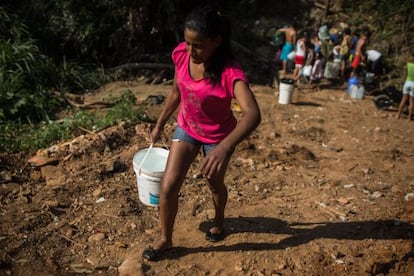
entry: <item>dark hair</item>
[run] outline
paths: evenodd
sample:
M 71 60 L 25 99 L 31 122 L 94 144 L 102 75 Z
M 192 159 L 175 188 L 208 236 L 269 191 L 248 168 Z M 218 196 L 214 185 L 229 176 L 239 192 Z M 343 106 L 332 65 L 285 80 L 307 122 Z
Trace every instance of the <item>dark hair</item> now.
M 347 27 L 343 30 L 343 34 L 346 35 L 350 35 L 351 33 L 351 29 L 348 27 Z
M 209 38 L 216 38 L 217 36 L 221 36 L 222 41 L 219 47 L 217 48 L 210 61 L 206 66 L 204 76 L 209 79 L 212 83 L 216 84 L 221 81 L 221 75 L 225 65 L 229 62 L 233 60 L 233 57 L 231 49 L 231 30 L 229 21 L 215 9 L 209 6 L 196 9 L 188 14 L 185 23 L 184 27 L 204 35 Z

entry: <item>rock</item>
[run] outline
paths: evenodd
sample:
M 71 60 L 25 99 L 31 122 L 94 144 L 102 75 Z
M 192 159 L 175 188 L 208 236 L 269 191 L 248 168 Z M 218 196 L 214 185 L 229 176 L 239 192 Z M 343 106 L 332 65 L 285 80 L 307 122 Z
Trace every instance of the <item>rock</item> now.
M 89 243 L 90 242 L 94 242 L 103 240 L 105 238 L 105 234 L 103 233 L 97 233 L 92 235 L 88 238 Z
M 242 264 L 240 263 L 239 263 L 235 266 L 234 270 L 238 272 L 242 272 L 244 269 Z
M 352 198 L 349 198 L 341 197 L 337 199 L 338 202 L 342 204 L 348 204 Z
M 43 177 L 44 177 L 46 184 L 46 185 L 53 186 L 59 186 L 63 184 L 64 176 L 62 176 L 61 169 L 56 166 L 48 165 L 41 167 L 41 172 Z
M 370 195 L 370 197 L 376 199 L 384 196 L 383 195 L 381 192 L 377 191 L 376 191 Z
M 94 198 L 96 198 L 100 196 L 102 191 L 102 187 L 99 187 L 93 191 L 92 194 Z
M 144 273 L 140 257 L 138 256 L 141 256 L 137 254 L 136 256 L 131 256 L 126 258 L 122 264 L 118 267 L 118 270 L 119 276 L 140 276 L 144 275 Z
M 414 199 L 414 193 L 407 193 L 404 198 L 404 200 L 410 202 L 408 201 L 413 201 Z
M 208 219 L 214 219 L 215 215 L 215 210 L 213 209 L 209 209 L 205 211 L 206 214 Z
M 86 258 L 87 263 L 91 264 L 94 268 L 95 267 L 97 266 L 99 262 L 99 258 L 95 256 L 90 256 Z
M 59 202 L 55 199 L 53 200 L 48 200 L 44 201 L 44 204 L 49 207 L 57 207 L 59 206 Z

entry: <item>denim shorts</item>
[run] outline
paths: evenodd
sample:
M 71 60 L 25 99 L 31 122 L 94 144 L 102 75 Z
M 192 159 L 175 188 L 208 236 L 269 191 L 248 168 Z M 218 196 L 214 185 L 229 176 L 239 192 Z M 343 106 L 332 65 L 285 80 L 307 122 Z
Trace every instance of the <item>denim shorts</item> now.
M 403 87 L 403 94 L 405 95 L 407 94 L 411 96 L 412 97 L 414 97 L 414 82 L 412 81 L 406 80 Z
M 179 126 L 177 124 L 177 126 L 172 137 L 172 141 L 183 141 L 191 144 L 198 147 L 202 147 L 203 152 L 205 156 L 210 150 L 214 149 L 217 145 L 218 144 L 207 144 L 200 141 L 192 137 L 184 130 Z

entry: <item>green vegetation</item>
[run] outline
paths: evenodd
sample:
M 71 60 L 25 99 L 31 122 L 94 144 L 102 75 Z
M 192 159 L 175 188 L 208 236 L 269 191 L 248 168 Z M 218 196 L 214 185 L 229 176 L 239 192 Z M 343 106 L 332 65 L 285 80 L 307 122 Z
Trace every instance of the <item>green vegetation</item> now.
M 142 106 L 135 107 L 135 98 L 130 90 L 124 92 L 117 103 L 105 113 L 101 114 L 93 112 L 89 112 L 81 110 L 60 120 L 54 121 L 43 121 L 35 125 L 26 123 L 26 124 L 18 122 L 6 124 L 0 124 L 0 151 L 8 152 L 31 151 L 47 147 L 57 142 L 72 138 L 85 132 L 85 130 L 92 131 L 98 131 L 102 129 L 119 123 L 123 121 L 137 122 L 140 121 L 152 121 L 146 115 Z

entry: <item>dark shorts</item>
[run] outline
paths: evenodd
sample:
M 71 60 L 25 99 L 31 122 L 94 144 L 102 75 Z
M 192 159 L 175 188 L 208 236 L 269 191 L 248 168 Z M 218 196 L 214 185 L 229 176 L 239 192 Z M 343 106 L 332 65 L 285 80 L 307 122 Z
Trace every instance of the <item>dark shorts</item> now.
M 177 126 L 172 137 L 172 141 L 181 141 L 186 142 L 198 147 L 202 147 L 203 152 L 205 156 L 210 150 L 214 149 L 217 145 L 218 144 L 207 144 L 195 139 L 191 136 L 179 126 L 177 124 Z

